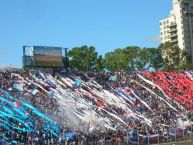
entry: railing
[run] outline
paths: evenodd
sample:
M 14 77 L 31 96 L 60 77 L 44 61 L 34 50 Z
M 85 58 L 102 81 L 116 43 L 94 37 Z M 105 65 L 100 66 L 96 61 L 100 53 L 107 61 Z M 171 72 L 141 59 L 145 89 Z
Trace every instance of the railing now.
M 177 25 L 177 23 L 171 23 L 169 27 L 176 27 Z
M 184 129 L 172 129 L 171 132 L 168 133 L 163 135 L 158 135 L 160 134 L 156 135 L 152 136 L 153 135 L 141 136 L 139 134 L 138 143 L 137 145 L 146 145 L 157 144 L 168 143 L 172 143 L 184 141 L 193 141 L 193 137 L 192 126 L 190 130 Z
M 176 28 L 172 28 L 171 30 L 170 28 L 170 33 L 175 32 L 178 30 Z
M 132 137 L 130 137 L 129 132 L 126 134 L 122 140 L 115 137 L 112 137 L 110 140 L 108 137 L 104 136 L 98 137 L 99 138 L 91 137 L 90 139 L 80 138 L 78 140 L 78 145 L 146 145 L 165 144 L 178 143 L 186 141 L 192 141 L 193 143 L 193 127 L 191 126 L 190 128 L 186 129 L 180 129 L 178 128 L 174 129 L 170 129 L 166 134 L 162 134 L 162 135 L 158 133 L 159 134 L 149 135 L 141 135 L 141 134 L 137 132 L 137 134 Z
M 171 33 L 171 35 L 169 36 L 173 37 L 177 37 L 177 34 L 175 33 Z
M 173 43 L 178 42 L 178 39 L 171 39 L 172 44 Z
M 191 10 L 187 10 L 182 13 L 187 14 L 193 15 L 193 11 Z

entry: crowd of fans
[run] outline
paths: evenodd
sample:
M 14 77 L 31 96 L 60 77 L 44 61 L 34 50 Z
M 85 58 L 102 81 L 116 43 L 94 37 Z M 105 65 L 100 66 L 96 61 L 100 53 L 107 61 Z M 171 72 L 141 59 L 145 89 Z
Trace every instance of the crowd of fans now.
M 20 70 L 18 71 L 6 71 L 0 73 L 0 105 L 0 109 L 5 111 L 0 111 L 0 144 L 33 144 L 42 145 L 51 144 L 55 145 L 70 144 L 120 144 L 124 142 L 128 144 L 143 144 L 159 140 L 164 141 L 169 136 L 177 136 L 183 132 L 189 134 L 192 132 L 193 111 L 193 90 L 190 84 L 192 84 L 191 73 L 157 72 L 152 73 L 148 72 L 134 72 L 130 73 L 121 71 L 113 73 L 109 72 L 76 72 L 70 73 L 66 76 L 59 72 L 55 72 L 52 70 L 34 70 L 24 71 Z M 94 119 L 87 117 L 85 122 L 85 112 L 89 112 L 91 109 L 95 115 L 103 119 L 102 123 L 95 122 Z M 29 114 L 26 118 L 16 118 L 23 112 Z M 65 100 L 70 100 L 69 103 L 73 102 L 74 106 L 68 105 Z M 35 110 L 31 107 L 26 107 L 25 102 L 38 110 Z M 29 126 L 26 128 L 26 122 L 29 122 Z M 70 107 L 69 113 L 66 108 Z M 84 106 L 80 107 L 81 102 Z

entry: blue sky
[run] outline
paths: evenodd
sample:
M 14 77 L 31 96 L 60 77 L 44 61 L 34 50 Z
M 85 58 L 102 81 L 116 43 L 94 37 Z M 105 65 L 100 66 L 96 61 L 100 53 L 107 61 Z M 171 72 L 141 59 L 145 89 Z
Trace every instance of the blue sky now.
M 122 48 L 127 46 L 136 45 L 142 47 L 157 47 L 159 44 L 159 21 L 167 16 L 172 6 L 172 0 L 0 0 L 0 67 L 11 64 L 19 66 L 22 66 L 22 45 L 32 45 L 59 46 L 71 48 L 76 46 L 89 45 L 93 45 L 100 54 L 104 54 L 117 48 Z

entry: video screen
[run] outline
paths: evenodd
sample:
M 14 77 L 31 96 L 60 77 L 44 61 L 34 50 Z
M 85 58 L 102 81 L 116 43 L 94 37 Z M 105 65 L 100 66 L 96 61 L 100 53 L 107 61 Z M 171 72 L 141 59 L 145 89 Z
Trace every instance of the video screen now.
M 62 57 L 62 49 L 59 47 L 52 47 L 38 46 L 34 46 L 33 49 L 33 57 L 35 66 L 48 67 L 61 67 L 63 66 Z

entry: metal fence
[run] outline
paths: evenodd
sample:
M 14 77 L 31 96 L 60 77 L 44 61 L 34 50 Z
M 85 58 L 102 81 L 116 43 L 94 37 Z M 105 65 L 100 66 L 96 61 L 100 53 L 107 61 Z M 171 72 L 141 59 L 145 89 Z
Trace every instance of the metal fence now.
M 150 135 L 143 136 L 139 134 L 138 135 L 137 144 L 135 145 L 147 145 L 156 144 L 167 143 L 171 143 L 183 141 L 188 141 L 193 140 L 193 130 L 192 126 L 190 127 L 185 129 L 177 128 L 170 128 L 166 133 L 162 134 Z M 132 144 L 132 143 L 133 142 L 129 143 Z
M 173 143 L 185 141 L 193 141 L 193 126 L 191 126 L 185 129 L 176 128 L 172 128 L 168 129 L 165 133 L 159 134 L 159 131 L 157 134 L 141 135 L 141 134 L 137 132 L 135 135 L 131 136 L 130 133 L 125 134 L 124 139 L 122 140 L 116 138 L 109 138 L 104 135 L 104 136 L 99 137 L 83 138 L 79 138 L 78 141 L 78 145 L 152 145 L 166 143 Z

